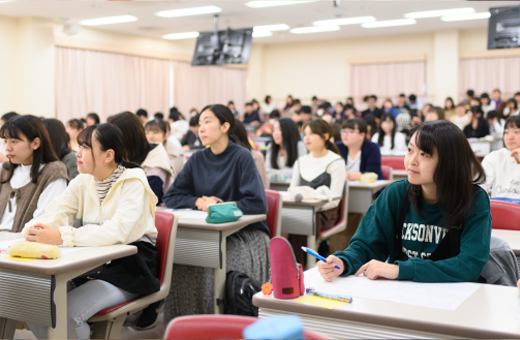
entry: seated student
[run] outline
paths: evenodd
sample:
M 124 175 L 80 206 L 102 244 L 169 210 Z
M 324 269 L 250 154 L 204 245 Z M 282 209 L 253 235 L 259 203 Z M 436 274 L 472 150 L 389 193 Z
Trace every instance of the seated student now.
M 488 123 L 490 127 L 490 135 L 491 135 L 496 139 L 501 139 L 503 135 L 504 132 L 505 122 L 504 120 L 499 118 L 499 116 L 497 112 L 493 110 L 492 110 L 487 113 L 486 121 L 488 122 Z
M 483 112 L 481 106 L 471 106 L 470 112 L 471 122 L 464 127 L 463 131 L 467 138 L 481 138 L 486 136 L 490 134 L 489 125 L 483 116 Z
M 347 248 L 328 257 L 326 262 L 318 261 L 318 271 L 327 282 L 335 277 L 363 273 L 370 279 L 382 278 L 423 282 L 475 282 L 481 274 L 490 254 L 491 218 L 489 198 L 483 189 L 476 185 L 485 182 L 484 170 L 475 156 L 461 130 L 448 121 L 436 121 L 422 124 L 413 129 L 405 164 L 408 172 L 408 179 L 392 183 L 383 192 L 369 209 Z M 335 269 L 333 265 L 338 265 L 341 269 Z
M 430 107 L 426 115 L 426 117 L 425 121 L 429 122 L 430 121 L 445 120 L 445 111 L 440 107 L 434 106 L 430 106 Z
M 89 113 L 87 116 L 86 121 L 86 125 L 89 126 L 93 125 L 100 124 L 100 120 L 99 116 L 95 113 Z
M 334 113 L 331 115 L 337 119 L 344 119 L 345 115 L 345 107 L 341 101 L 338 101 L 335 106 Z
M 360 117 L 357 115 L 355 107 L 350 104 L 346 104 L 344 108 L 344 115 L 340 118 L 343 119 L 348 119 Z
M 269 137 L 272 135 L 273 131 L 273 127 L 275 123 L 279 118 L 280 120 L 280 114 L 279 110 L 275 109 L 269 113 L 269 119 L 261 126 L 255 131 L 256 136 L 259 137 Z
M 49 135 L 52 146 L 54 151 L 58 157 L 66 166 L 68 170 L 68 174 L 69 180 L 74 179 L 78 174 L 76 152 L 71 150 L 69 144 L 68 136 L 65 130 L 65 128 L 62 122 L 56 119 L 44 119 L 43 123 Z
M 381 155 L 406 155 L 407 147 L 405 137 L 401 132 L 397 132 L 395 119 L 393 115 L 394 114 L 386 113 L 381 116 L 381 122 L 378 133 L 375 134 L 372 138 L 372 142 L 377 143 L 379 146 Z
M 496 110 L 495 103 L 491 102 L 491 101 L 490 97 L 488 93 L 482 93 L 480 99 L 482 105 L 482 109 L 486 118 L 487 118 L 487 116 L 488 112 Z
M 412 127 L 411 122 L 412 119 L 411 114 L 412 111 L 416 111 L 415 109 L 411 109 L 408 111 L 402 111 L 397 115 L 396 119 L 397 131 L 406 135 L 407 137 Z
M 162 143 L 149 143 L 146 137 L 145 130 L 138 117 L 132 113 L 127 111 L 118 114 L 113 117 L 110 123 L 116 125 L 123 132 L 124 144 L 128 161 L 134 163 L 142 168 L 146 173 L 150 186 L 158 199 L 158 204 L 162 203 L 163 194 L 167 191 L 173 180 L 174 173 L 167 153 Z
M 250 124 L 254 126 L 260 126 L 261 122 L 260 117 L 258 111 L 253 110 L 253 103 L 249 102 L 245 104 L 245 112 L 242 119 L 241 119 L 244 124 Z
M 343 160 L 338 153 L 338 149 L 330 140 L 333 134 L 332 128 L 329 124 L 322 120 L 317 119 L 308 123 L 304 129 L 304 141 L 309 153 L 299 158 L 294 165 L 290 188 L 302 186 L 306 186 L 316 189 L 323 186 L 329 187 L 332 198 L 342 196 L 344 192 L 345 176 L 345 169 Z M 316 234 L 333 227 L 338 217 L 338 206 L 341 199 L 337 199 L 319 208 L 316 218 Z M 300 250 L 301 246 L 306 246 L 306 236 L 296 235 L 290 235 L 289 239 L 295 251 L 297 261 L 305 266 L 305 258 L 304 253 Z
M 0 166 L 4 163 L 8 162 L 10 160 L 9 159 L 6 154 L 4 141 L 0 138 Z M 1 116 L 0 121 L 0 127 L 4 125 L 5 123 L 11 119 L 16 117 L 20 115 L 19 114 L 15 112 L 8 112 Z
M 175 175 L 179 173 L 182 169 L 184 165 L 184 153 L 182 147 L 180 143 L 174 136 L 170 136 L 169 131 L 169 124 L 168 124 L 162 120 L 153 120 L 146 123 L 145 128 L 146 137 L 149 143 L 156 144 L 162 143 L 169 157 L 170 163 Z
M 180 142 L 189 129 L 189 123 L 185 120 L 183 115 L 182 115 L 175 106 L 170 109 L 170 114 L 168 120 L 169 125 L 170 123 L 170 128 L 171 134 L 175 136 Z
M 64 163 L 59 160 L 54 151 L 48 134 L 43 124 L 39 118 L 28 115 L 24 115 L 11 119 L 0 128 L 0 137 L 5 140 L 5 148 L 10 161 L 3 164 L 0 173 L 0 231 L 19 233 L 27 222 L 32 219 L 41 216 L 45 211 L 46 207 L 54 197 L 60 194 L 66 189 L 68 181 L 67 168 Z
M 234 114 L 235 118 L 240 119 L 240 114 L 237 109 L 236 111 L 235 105 L 233 101 L 229 101 L 228 103 L 228 107 L 232 112 Z
M 341 141 L 335 142 L 345 162 L 346 168 L 346 180 L 356 181 L 360 179 L 362 174 L 366 172 L 373 172 L 378 174 L 378 179 L 384 179 L 381 169 L 381 154 L 377 145 L 366 138 L 367 132 L 367 124 L 363 119 L 355 118 L 343 122 L 343 128 L 341 132 Z
M 372 95 L 367 98 L 367 100 L 368 108 L 364 111 L 362 113 L 362 117 L 365 118 L 368 114 L 373 115 L 375 120 L 376 120 L 376 124 L 379 120 L 383 112 L 376 106 L 377 104 L 377 96 L 373 95 Z
M 398 115 L 405 112 L 409 112 L 410 111 L 410 107 L 407 105 L 406 96 L 404 93 L 401 93 L 398 98 L 398 103 L 395 107 L 398 113 Z
M 54 198 L 47 208 L 45 214 L 25 224 L 24 233 L 25 240 L 69 247 L 80 246 L 106 246 L 118 244 L 127 244 L 136 246 L 138 250 L 137 254 L 121 259 L 111 261 L 103 271 L 84 277 L 80 277 L 72 280 L 72 288 L 67 295 L 67 308 L 68 338 L 90 339 L 90 328 L 87 320 L 101 310 L 126 302 L 139 296 L 153 293 L 159 290 L 156 240 L 157 232 L 154 223 L 155 206 L 158 201 L 149 185 L 143 170 L 123 161 L 124 148 L 122 131 L 114 125 L 106 123 L 86 128 L 78 137 L 80 149 L 77 154 L 80 175 L 74 179 L 62 194 Z M 30 328 L 39 339 L 47 338 L 47 327 L 29 323 Z M 72 221 L 80 222 L 80 227 L 73 226 Z
M 263 154 L 259 151 L 253 149 L 247 135 L 247 132 L 244 125 L 240 120 L 236 120 L 234 128 L 233 133 L 236 139 L 236 144 L 240 145 L 250 151 L 252 155 L 263 183 L 264 188 L 267 189 L 269 188 L 269 180 L 267 175 L 265 162 Z
M 386 113 L 392 114 L 396 118 L 399 113 L 399 111 L 395 108 L 391 99 L 386 99 L 383 104 L 382 108 L 381 109 L 383 113 L 383 114 Z
M 491 192 L 491 198 L 498 197 L 520 199 L 520 116 L 512 116 L 506 122 L 503 136 L 503 140 L 505 148 L 492 152 L 483 158 L 482 165 L 486 174 L 486 181 L 482 186 L 486 191 Z
M 198 134 L 199 126 L 199 114 L 190 118 L 189 129 L 185 135 L 180 142 L 181 142 L 182 148 L 185 151 L 195 150 L 199 149 L 204 148 Z
M 456 115 L 452 117 L 451 116 L 451 121 L 455 124 L 462 130 L 463 130 L 465 126 L 471 123 L 471 119 L 468 114 L 466 114 L 465 104 L 460 103 L 456 106 L 455 111 Z
M 275 173 L 283 174 L 290 178 L 293 172 L 293 167 L 297 159 L 307 154 L 307 149 L 304 143 L 300 138 L 297 124 L 291 118 L 282 118 L 274 123 L 273 130 L 272 141 L 268 145 L 266 151 L 266 168 L 268 173 L 271 171 Z
M 234 201 L 244 214 L 267 214 L 267 205 L 264 187 L 251 153 L 234 142 L 235 138 L 233 134 L 235 119 L 231 111 L 224 105 L 216 104 L 205 107 L 201 112 L 199 133 L 203 144 L 208 147 L 193 154 L 189 159 L 164 197 L 167 207 L 175 209 L 189 208 L 207 211 L 209 206 L 218 202 Z M 181 315 L 213 313 L 214 269 L 174 264 L 171 289 L 166 301 L 164 311 L 165 324 L 173 318 Z M 226 238 L 226 261 L 227 271 L 239 271 L 260 282 L 266 282 L 269 278 L 269 261 L 268 257 L 269 231 L 265 222 L 257 222 Z
M 81 120 L 77 119 L 71 119 L 66 123 L 65 128 L 70 140 L 70 149 L 75 152 L 79 151 L 79 146 L 77 142 L 77 137 L 85 127 L 83 122 Z
M 146 110 L 142 109 L 138 109 L 136 112 L 136 115 L 139 119 L 142 122 L 143 126 L 148 122 L 148 112 Z

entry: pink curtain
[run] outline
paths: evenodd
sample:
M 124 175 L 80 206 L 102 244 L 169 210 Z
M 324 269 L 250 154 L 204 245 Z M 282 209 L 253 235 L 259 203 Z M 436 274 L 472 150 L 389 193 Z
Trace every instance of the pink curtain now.
M 493 89 L 497 88 L 501 90 L 503 98 L 510 98 L 518 91 L 520 91 L 520 57 L 507 57 L 502 58 L 476 59 L 468 59 L 460 61 L 459 91 L 460 99 L 465 98 L 467 89 L 473 89 L 478 96 L 485 91 L 490 95 Z
M 424 97 L 425 71 L 425 62 L 419 62 L 387 63 L 378 64 L 352 65 L 351 70 L 351 90 L 353 98 L 359 102 L 364 96 L 374 94 L 378 97 L 378 106 L 387 98 L 393 99 L 394 105 L 400 93 L 405 93 L 407 96 L 413 93 L 419 98 Z
M 155 112 L 163 112 L 167 117 L 169 112 L 170 74 L 171 61 L 109 53 L 60 47 L 56 47 L 56 96 L 57 118 L 65 122 L 70 119 L 84 117 L 90 112 L 96 112 L 100 117 L 102 122 L 105 122 L 107 117 L 123 111 L 135 112 L 139 108 L 145 108 L 152 117 Z
M 220 104 L 227 105 L 228 101 L 234 101 L 236 109 L 241 112 L 243 111 L 247 96 L 247 70 L 227 68 L 220 66 L 192 66 L 188 63 L 174 61 L 174 105 L 178 108 L 180 112 L 187 116 L 191 108 L 195 108 L 199 111 L 205 106 L 211 104 Z

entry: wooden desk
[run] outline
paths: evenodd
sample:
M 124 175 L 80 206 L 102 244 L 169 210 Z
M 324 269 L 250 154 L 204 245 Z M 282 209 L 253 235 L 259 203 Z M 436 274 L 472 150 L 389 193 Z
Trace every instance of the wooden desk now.
M 511 230 L 492 229 L 492 236 L 498 237 L 498 238 L 502 239 L 507 242 L 517 256 L 520 256 L 520 231 L 512 230 Z
M 208 224 L 205 220 L 206 213 L 198 211 L 176 210 L 167 209 L 158 207 L 158 210 L 168 211 L 177 214 L 179 218 L 174 255 L 174 263 L 179 264 L 202 267 L 214 268 L 215 272 L 214 299 L 214 309 L 216 314 L 223 314 L 223 305 L 217 305 L 217 299 L 224 299 L 225 295 L 226 267 L 226 238 L 248 225 L 253 223 L 262 221 L 266 219 L 266 215 L 244 215 L 238 220 L 234 222 L 218 224 Z
M 277 191 L 287 191 L 290 185 L 290 182 L 284 182 L 272 181 L 271 180 L 269 189 Z
M 403 180 L 403 179 L 407 179 L 408 177 L 406 170 L 402 169 L 393 169 L 394 181 Z
M 355 298 L 353 303 L 331 310 L 315 306 L 307 305 L 291 300 L 280 300 L 270 296 L 264 296 L 261 292 L 253 296 L 253 304 L 259 308 L 259 318 L 276 315 L 295 314 L 301 317 L 305 328 L 324 335 L 328 338 L 344 339 L 348 338 L 359 339 L 393 338 L 397 339 L 438 338 L 486 338 L 490 339 L 501 338 L 520 338 L 520 302 L 518 288 L 474 283 L 480 286 L 477 291 L 473 294 L 454 311 L 427 307 L 408 305 L 392 302 L 361 298 Z
M 48 339 L 67 339 L 67 281 L 96 268 L 109 261 L 135 254 L 137 250 L 136 246 L 122 245 L 102 247 L 94 247 L 62 255 L 60 258 L 52 260 L 43 260 L 37 259 L 23 262 L 6 259 L 7 254 L 0 255 L 0 338 L 12 338 L 16 321 L 34 322 L 48 327 Z
M 380 190 L 392 183 L 392 181 L 388 180 L 378 180 L 374 183 L 361 183 L 358 181 L 348 181 L 349 193 L 349 202 L 348 213 L 366 213 L 369 208 L 373 202 L 373 195 Z

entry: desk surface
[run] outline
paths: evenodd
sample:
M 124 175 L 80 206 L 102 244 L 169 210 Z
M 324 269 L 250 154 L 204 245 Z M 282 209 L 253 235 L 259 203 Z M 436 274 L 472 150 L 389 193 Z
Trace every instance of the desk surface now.
M 243 227 L 248 225 L 254 223 L 262 221 L 266 219 L 266 214 L 260 214 L 258 215 L 243 215 L 239 220 L 232 222 L 217 224 L 213 224 L 207 223 L 203 217 L 199 218 L 189 217 L 179 217 L 178 228 L 186 228 L 207 230 L 216 231 L 224 231 Z M 159 210 L 170 212 L 175 214 L 182 215 L 184 210 L 174 210 L 166 208 L 161 207 L 157 207 L 158 211 Z
M 299 202 L 294 201 L 289 198 L 289 192 L 285 191 L 279 191 L 282 195 L 283 201 L 283 205 L 286 206 L 300 206 L 319 207 L 324 205 L 328 203 L 328 199 L 311 199 L 303 200 Z M 341 199 L 341 196 L 335 196 L 337 197 L 332 197 L 332 200 L 337 200 Z
M 0 269 L 12 270 L 34 274 L 47 275 L 57 275 L 77 269 L 101 264 L 113 260 L 135 254 L 137 250 L 136 246 L 124 245 L 112 245 L 114 246 L 97 247 L 93 247 L 71 253 L 63 254 L 60 258 L 51 260 L 37 259 L 25 261 L 18 261 L 6 258 L 9 254 L 4 254 L 0 255 Z
M 336 319 L 340 321 L 359 323 L 376 326 L 399 328 L 413 331 L 447 335 L 448 336 L 470 338 L 520 338 L 520 301 L 518 288 L 493 285 L 477 284 L 481 285 L 476 292 L 454 311 L 416 306 L 361 298 L 355 298 L 353 303 L 331 310 L 315 306 L 303 304 L 292 300 L 280 300 L 270 296 L 265 296 L 260 292 L 253 296 L 253 304 L 258 307 L 266 309 Z
M 360 183 L 360 181 L 348 181 L 349 190 L 350 189 L 365 189 L 375 191 L 377 191 L 387 186 L 393 182 L 389 180 L 377 180 L 376 182 L 372 183 Z
M 512 230 L 511 230 L 492 229 L 492 236 L 494 236 L 502 239 L 507 242 L 517 256 L 520 256 L 520 231 Z

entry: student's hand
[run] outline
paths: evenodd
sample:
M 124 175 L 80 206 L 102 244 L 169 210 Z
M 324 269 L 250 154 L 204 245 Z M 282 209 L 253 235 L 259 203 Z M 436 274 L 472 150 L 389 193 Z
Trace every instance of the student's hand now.
M 207 210 L 207 206 L 206 201 L 205 199 L 201 197 L 202 198 L 197 198 L 195 202 L 195 205 L 198 210 L 205 211 Z
M 210 197 L 204 196 L 203 197 L 208 205 L 217 204 L 218 202 L 222 202 L 224 201 L 220 198 L 213 196 Z
M 520 148 L 519 148 L 512 150 L 511 154 L 510 155 L 510 156 L 515 158 L 516 162 L 520 164 Z
M 53 245 L 62 245 L 63 241 L 61 237 L 61 233 L 45 224 L 41 223 L 35 223 L 33 227 L 28 228 L 24 234 L 25 240 L 28 241 L 41 243 Z
M 338 276 L 343 273 L 344 269 L 344 265 L 342 260 L 334 255 L 327 256 L 327 261 L 326 263 L 322 261 L 318 261 L 318 270 L 320 274 L 326 281 L 330 282 L 334 278 Z M 334 265 L 338 265 L 341 269 L 336 269 Z
M 397 279 L 399 272 L 399 265 L 390 264 L 383 262 L 375 260 L 371 260 L 363 265 L 357 272 L 354 276 L 358 276 L 364 272 L 369 279 L 374 280 L 380 277 L 388 279 Z
M 181 147 L 183 148 L 182 149 L 185 151 L 190 151 L 190 146 L 189 145 L 185 145 Z
M 260 122 L 258 121 L 255 121 L 251 122 L 251 125 L 254 126 L 259 126 L 260 124 Z

